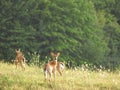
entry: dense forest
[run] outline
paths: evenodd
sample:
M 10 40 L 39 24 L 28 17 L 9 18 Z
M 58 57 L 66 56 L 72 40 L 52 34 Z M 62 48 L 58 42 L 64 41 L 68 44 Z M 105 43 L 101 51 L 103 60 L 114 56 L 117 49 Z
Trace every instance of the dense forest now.
M 44 61 L 46 57 L 50 57 L 49 53 L 52 51 L 56 52 L 59 51 L 61 52 L 61 56 L 59 58 L 60 61 L 69 62 L 69 61 L 78 66 L 84 63 L 87 63 L 99 66 L 102 65 L 107 68 L 114 68 L 119 67 L 120 63 L 120 8 L 120 4 L 119 0 L 0 0 L 0 58 L 1 60 L 5 60 L 9 62 L 13 59 L 15 58 L 15 49 L 16 49 L 20 48 L 23 52 L 24 53 L 27 60 L 32 60 L 30 56 L 30 54 L 36 53 L 40 55 L 40 61 Z

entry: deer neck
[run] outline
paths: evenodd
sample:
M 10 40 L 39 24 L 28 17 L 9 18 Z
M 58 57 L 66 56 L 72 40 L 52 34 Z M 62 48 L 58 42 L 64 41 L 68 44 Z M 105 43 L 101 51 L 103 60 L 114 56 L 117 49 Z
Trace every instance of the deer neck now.
M 56 66 L 57 64 L 57 60 L 53 60 L 51 63 L 51 65 Z

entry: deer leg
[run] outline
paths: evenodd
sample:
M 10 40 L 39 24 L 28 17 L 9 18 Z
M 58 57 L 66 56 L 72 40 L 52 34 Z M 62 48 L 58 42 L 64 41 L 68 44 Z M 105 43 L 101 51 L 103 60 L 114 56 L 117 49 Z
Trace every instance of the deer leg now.
M 58 65 L 57 68 L 57 70 L 62 77 L 62 72 L 61 65 Z
M 21 64 L 21 66 L 25 71 L 25 63 L 23 61 Z
M 49 81 L 52 81 L 52 71 L 49 71 L 50 79 Z
M 54 80 L 55 82 L 56 76 L 56 68 L 53 69 Z
M 56 78 L 56 70 L 54 73 L 54 82 Z
M 45 82 L 47 78 L 47 70 L 44 70 Z
M 59 73 L 62 77 L 62 72 L 59 68 L 58 71 Z

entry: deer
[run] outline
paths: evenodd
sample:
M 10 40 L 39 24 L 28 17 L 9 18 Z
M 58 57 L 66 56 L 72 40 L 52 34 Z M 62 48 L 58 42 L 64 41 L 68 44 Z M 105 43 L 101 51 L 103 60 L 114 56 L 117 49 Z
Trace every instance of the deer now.
M 62 77 L 62 72 L 64 71 L 65 67 L 64 63 L 59 61 L 57 63 L 57 70 Z
M 62 76 L 62 72 L 64 71 L 65 67 L 64 63 L 59 61 L 57 61 L 57 65 L 56 68 L 60 75 Z M 51 51 L 51 56 L 53 60 L 56 59 L 58 60 L 58 57 L 56 57 L 56 54 L 52 52 Z
M 25 58 L 23 54 L 20 50 L 21 49 L 16 50 L 18 49 L 15 49 L 16 55 L 14 62 L 16 66 L 16 70 L 18 67 L 19 64 L 25 71 Z
M 51 75 L 50 76 L 49 82 L 50 81 L 52 81 L 52 73 L 54 76 L 54 81 L 56 76 L 56 75 L 57 61 L 59 60 L 57 60 L 60 54 L 60 52 L 57 52 L 56 54 L 52 52 L 51 51 L 51 55 L 55 57 L 56 58 L 52 58 L 54 59 L 50 62 L 48 61 L 49 62 L 44 65 L 44 71 L 45 81 L 47 78 L 47 74 Z

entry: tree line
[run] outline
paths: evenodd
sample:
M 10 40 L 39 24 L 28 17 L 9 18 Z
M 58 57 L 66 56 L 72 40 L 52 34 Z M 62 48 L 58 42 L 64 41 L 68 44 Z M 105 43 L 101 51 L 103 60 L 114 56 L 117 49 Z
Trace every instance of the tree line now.
M 46 56 L 50 57 L 49 53 L 52 51 L 56 51 L 54 52 L 60 51 L 61 55 L 59 59 L 62 61 L 68 62 L 69 61 L 73 63 L 74 65 L 78 66 L 84 63 L 87 63 L 97 65 L 102 65 L 106 67 L 107 68 L 114 68 L 119 67 L 120 61 L 120 52 L 119 54 L 120 48 L 120 14 L 119 7 L 120 9 L 120 4 L 119 0 L 66 0 L 68 1 L 62 0 L 7 0 L 0 0 L 0 56 L 0 60 L 5 59 L 3 60 L 9 61 L 15 58 L 15 49 L 20 48 L 24 53 L 27 59 L 30 60 L 30 54 L 34 53 L 35 52 L 40 55 L 40 61 L 44 61 Z

